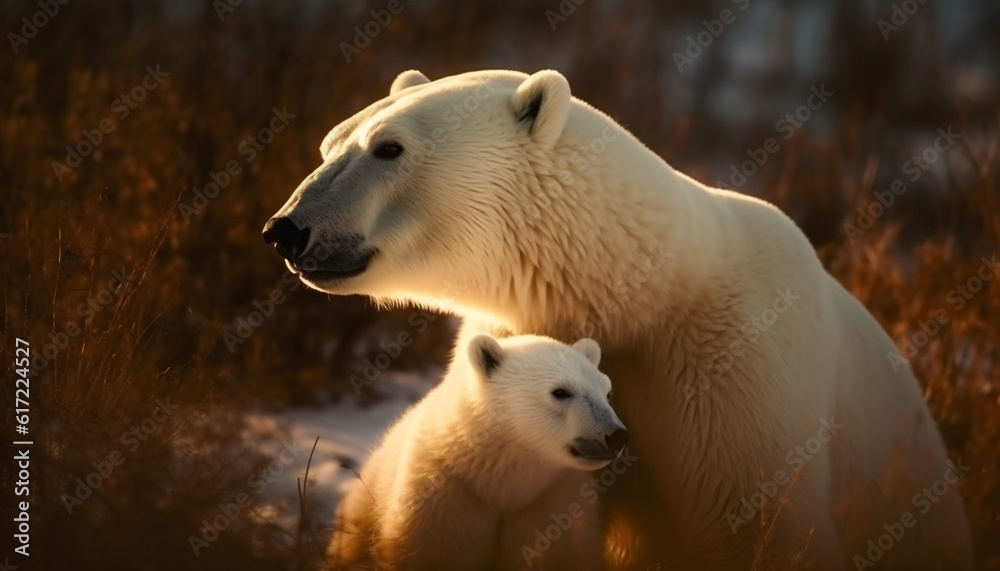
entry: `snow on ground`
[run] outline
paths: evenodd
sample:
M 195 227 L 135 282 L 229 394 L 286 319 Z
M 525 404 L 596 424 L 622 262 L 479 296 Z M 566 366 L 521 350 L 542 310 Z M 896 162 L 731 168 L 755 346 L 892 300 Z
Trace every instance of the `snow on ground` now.
M 258 481 L 265 486 L 254 502 L 259 516 L 280 526 L 293 536 L 299 521 L 298 480 L 304 477 L 310 451 L 315 440 L 320 437 L 309 467 L 307 506 L 315 520 L 324 525 L 331 523 L 335 505 L 346 486 L 355 476 L 351 470 L 340 466 L 346 459 L 356 471 L 374 446 L 382 432 L 411 405 L 437 383 L 439 376 L 384 372 L 377 381 L 378 389 L 386 397 L 376 404 L 361 409 L 353 394 L 328 407 L 291 409 L 278 413 L 251 413 L 247 415 L 248 441 L 256 442 L 262 452 L 277 460 L 271 473 Z

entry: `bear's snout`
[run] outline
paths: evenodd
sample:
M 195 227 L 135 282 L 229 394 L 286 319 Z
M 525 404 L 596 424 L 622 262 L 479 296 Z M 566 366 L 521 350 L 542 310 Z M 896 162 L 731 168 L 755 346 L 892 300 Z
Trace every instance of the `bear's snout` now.
M 305 250 L 309 242 L 310 232 L 309 228 L 300 229 L 290 218 L 284 217 L 271 218 L 266 224 L 261 235 L 266 243 L 274 245 L 279 255 L 290 262 L 294 262 Z
M 629 433 L 625 428 L 615 430 L 612 434 L 604 436 L 606 444 L 611 451 L 616 454 L 622 450 L 627 444 L 629 440 Z

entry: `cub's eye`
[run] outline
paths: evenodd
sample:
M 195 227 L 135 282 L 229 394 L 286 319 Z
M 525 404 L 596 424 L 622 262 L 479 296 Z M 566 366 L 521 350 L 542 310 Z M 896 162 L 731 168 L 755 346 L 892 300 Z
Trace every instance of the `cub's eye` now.
M 392 159 L 401 155 L 403 151 L 402 146 L 394 142 L 388 142 L 380 145 L 373 150 L 372 153 L 375 157 L 382 159 Z
M 568 391 L 559 387 L 551 392 L 552 397 L 558 400 L 563 400 L 571 398 L 572 394 Z

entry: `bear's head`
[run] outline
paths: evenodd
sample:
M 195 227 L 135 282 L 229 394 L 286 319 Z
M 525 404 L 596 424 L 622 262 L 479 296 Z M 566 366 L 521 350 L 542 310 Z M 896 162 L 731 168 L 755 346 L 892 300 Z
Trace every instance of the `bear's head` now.
M 551 272 L 550 282 L 565 281 L 562 265 L 581 266 L 595 251 L 566 218 L 593 217 L 594 222 L 582 222 L 597 231 L 624 231 L 602 211 L 580 209 L 581 197 L 566 195 L 567 181 L 574 178 L 572 150 L 596 137 L 603 146 L 623 132 L 610 119 L 571 96 L 567 80 L 558 72 L 547 70 L 530 75 L 509 71 L 472 72 L 431 81 L 415 70 L 402 73 L 392 85 L 390 94 L 338 125 L 325 138 L 320 148 L 323 163 L 299 185 L 287 202 L 264 227 L 264 240 L 274 245 L 291 270 L 312 288 L 336 294 L 366 294 L 377 298 L 411 300 L 450 310 L 442 300 L 457 299 L 465 308 L 489 305 L 469 296 L 514 293 L 517 297 L 540 296 L 552 303 L 553 295 L 566 295 L 576 288 L 575 284 L 538 285 L 542 275 Z
M 596 470 L 610 463 L 628 442 L 628 432 L 610 405 L 611 383 L 609 378 L 598 370 L 601 352 L 598 343 L 586 337 L 569 346 L 550 338 L 535 336 L 517 336 L 498 340 L 486 334 L 479 334 L 468 343 L 468 357 L 477 378 L 478 388 L 489 413 L 500 421 L 517 446 L 540 457 L 555 460 L 555 464 L 583 470 Z

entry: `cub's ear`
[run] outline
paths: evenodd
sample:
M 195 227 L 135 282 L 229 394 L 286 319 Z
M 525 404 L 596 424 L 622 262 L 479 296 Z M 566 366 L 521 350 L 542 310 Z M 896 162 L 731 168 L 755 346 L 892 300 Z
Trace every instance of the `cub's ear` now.
M 415 70 L 408 70 L 399 74 L 392 84 L 390 90 L 390 96 L 404 89 L 418 85 L 429 83 L 430 81 L 426 76 L 419 71 Z
M 496 339 L 486 334 L 480 334 L 473 338 L 469 344 L 469 357 L 476 371 L 480 373 L 483 377 L 488 378 L 498 369 L 504 357 L 502 348 Z
M 601 358 L 601 350 L 599 345 L 595 340 L 588 338 L 581 338 L 572 345 L 575 350 L 582 354 L 595 366 L 599 366 Z
M 552 146 L 561 134 L 566 123 L 570 102 L 570 88 L 568 82 L 564 76 L 554 70 L 542 70 L 528 77 L 516 90 L 512 98 L 511 108 L 518 121 L 522 121 L 527 125 L 531 137 L 546 146 Z

